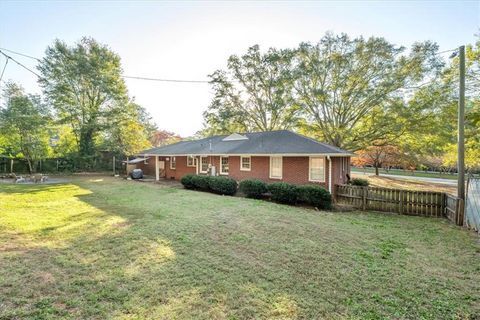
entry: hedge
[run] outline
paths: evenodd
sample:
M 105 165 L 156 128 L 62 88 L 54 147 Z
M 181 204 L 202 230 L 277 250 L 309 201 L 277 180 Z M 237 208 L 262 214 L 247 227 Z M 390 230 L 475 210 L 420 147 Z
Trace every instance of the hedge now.
M 288 204 L 296 204 L 298 197 L 298 191 L 296 186 L 294 185 L 283 182 L 273 183 L 268 185 L 268 189 L 271 194 L 271 199 L 278 202 Z
M 193 183 L 193 179 L 195 175 L 191 174 L 187 174 L 181 178 L 181 182 L 183 186 L 187 189 L 193 189 L 195 188 L 195 184 Z
M 208 185 L 210 190 L 218 194 L 233 195 L 236 193 L 237 189 L 237 181 L 231 178 L 219 176 L 210 176 L 208 179 Z
M 194 175 L 192 178 L 192 182 L 194 186 L 196 189 L 207 190 L 209 189 L 209 182 L 210 176 L 202 175 Z
M 355 178 L 350 181 L 351 186 L 352 185 L 357 186 L 369 186 L 369 181 L 365 179 L 357 178 Z
M 256 179 L 247 179 L 249 180 L 244 180 L 240 182 L 239 187 L 240 191 L 245 194 L 248 198 L 252 198 L 259 199 L 268 191 L 266 183 L 260 180 Z
M 236 193 L 237 189 L 237 183 L 234 179 L 226 177 L 218 176 L 197 175 L 191 174 L 187 174 L 181 178 L 181 182 L 186 189 L 195 189 L 214 192 L 219 194 L 232 195 Z
M 298 195 L 298 200 L 318 208 L 321 209 L 332 209 L 332 197 L 329 191 L 322 187 L 314 185 L 304 185 L 297 187 Z
M 290 204 L 294 204 L 301 202 L 311 205 L 320 209 L 332 209 L 332 197 L 330 193 L 322 187 L 315 185 L 308 185 L 298 186 L 283 182 L 278 182 L 269 184 L 257 179 L 248 179 L 240 182 L 239 188 L 247 197 L 259 199 L 267 192 L 271 192 L 271 200 L 281 203 Z M 237 192 L 237 181 L 231 178 L 222 176 L 212 176 L 187 174 L 181 178 L 181 183 L 188 189 L 195 189 L 213 192 L 218 194 L 233 195 Z M 353 179 L 356 180 L 365 180 L 363 179 Z

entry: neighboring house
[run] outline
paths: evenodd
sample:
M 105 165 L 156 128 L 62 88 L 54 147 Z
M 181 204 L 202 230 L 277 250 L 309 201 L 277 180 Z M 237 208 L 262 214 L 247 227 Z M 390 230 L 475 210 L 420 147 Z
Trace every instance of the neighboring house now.
M 140 168 L 148 175 L 154 175 L 157 179 L 164 178 L 180 180 L 185 174 L 197 174 L 224 175 L 239 180 L 255 178 L 270 182 L 282 181 L 295 184 L 319 184 L 332 191 L 332 185 L 347 182 L 347 177 L 350 173 L 350 159 L 352 153 L 298 134 L 287 130 L 261 132 L 215 136 L 193 141 L 184 141 L 143 151 L 138 155 L 144 158 L 135 165 Z

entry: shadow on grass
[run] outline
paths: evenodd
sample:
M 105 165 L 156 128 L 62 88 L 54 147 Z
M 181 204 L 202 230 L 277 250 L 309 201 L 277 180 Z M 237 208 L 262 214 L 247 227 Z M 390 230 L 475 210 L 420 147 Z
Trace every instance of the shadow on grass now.
M 461 291 L 445 278 L 425 269 L 433 265 L 427 260 L 416 266 L 411 250 L 426 251 L 436 249 L 437 243 L 424 247 L 414 247 L 408 242 L 409 234 L 430 226 L 427 220 L 416 219 L 420 227 L 409 221 L 387 217 L 384 222 L 376 216 L 328 215 L 252 200 L 232 198 L 170 188 L 156 188 L 140 184 L 105 181 L 96 183 L 78 183 L 82 190 L 75 191 L 76 186 L 66 186 L 82 204 L 51 226 L 43 228 L 27 237 L 18 234 L 0 236 L 23 250 L 2 253 L 0 273 L 1 318 L 113 318 L 117 317 L 166 318 L 307 318 L 355 316 L 360 317 L 416 316 L 456 314 L 470 305 L 460 302 L 475 289 L 474 285 Z M 62 187 L 43 186 L 19 192 L 35 192 L 39 195 L 60 192 Z M 413 230 L 398 232 L 403 223 Z M 431 237 L 441 237 L 438 229 Z M 440 261 L 445 269 L 450 261 Z M 417 273 L 407 273 L 411 269 Z

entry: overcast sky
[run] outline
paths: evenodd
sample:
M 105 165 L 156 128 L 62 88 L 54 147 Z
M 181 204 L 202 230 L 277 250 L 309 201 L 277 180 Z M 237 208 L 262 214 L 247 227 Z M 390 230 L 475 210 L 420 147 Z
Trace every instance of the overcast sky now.
M 316 42 L 328 31 L 347 33 L 352 36 L 381 36 L 398 45 L 409 46 L 415 41 L 432 40 L 440 44 L 440 50 L 447 50 L 474 41 L 480 25 L 480 1 L 432 1 L 416 2 L 412 1 L 396 2 L 365 1 L 305 2 L 157 2 L 151 1 L 119 2 L 56 1 L 48 2 L 28 2 L 0 0 L 0 47 L 29 54 L 39 58 L 56 37 L 72 44 L 83 36 L 90 36 L 108 45 L 121 56 L 125 75 L 173 79 L 208 80 L 207 76 L 217 69 L 225 67 L 228 56 L 232 54 L 242 54 L 252 45 L 259 44 L 263 50 L 272 47 L 293 47 L 304 41 Z M 212 96 L 211 87 L 207 84 L 153 82 L 127 79 L 129 93 L 151 113 L 159 128 L 173 131 L 187 137 L 202 128 L 202 113 L 207 107 Z M 10 62 L 4 74 L 4 80 L 10 79 L 23 85 L 28 92 L 40 93 L 35 76 Z M 12 55 L 24 64 L 34 68 L 35 60 Z M 0 69 L 6 60 L 0 57 Z

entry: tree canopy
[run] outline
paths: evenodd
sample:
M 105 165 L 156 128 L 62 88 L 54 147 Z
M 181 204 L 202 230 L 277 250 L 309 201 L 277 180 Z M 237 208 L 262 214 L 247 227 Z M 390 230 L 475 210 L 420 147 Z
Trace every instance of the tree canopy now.
M 107 47 L 90 38 L 83 38 L 75 45 L 70 47 L 65 42 L 57 40 L 47 48 L 45 57 L 41 61 L 38 67 L 42 76 L 40 83 L 46 97 L 55 109 L 60 122 L 70 125 L 78 143 L 78 153 L 87 164 L 95 153 L 95 138 L 98 132 L 108 128 L 112 122 L 111 118 L 116 116 L 128 103 L 127 89 L 121 75 L 122 71 L 120 61 L 120 57 Z
M 13 83 L 8 83 L 3 90 L 3 96 L 5 103 L 0 109 L 0 132 L 3 137 L 3 152 L 8 153 L 8 156 L 24 158 L 27 162 L 30 173 L 35 172 L 36 168 L 35 162 L 48 156 L 51 151 L 50 144 L 50 134 L 49 130 L 50 114 L 48 106 L 41 101 L 40 97 L 32 95 L 28 95 L 24 92 L 23 88 Z
M 296 108 L 292 93 L 291 67 L 292 51 L 271 49 L 262 54 L 258 46 L 250 47 L 246 54 L 241 56 L 232 55 L 228 60 L 227 70 L 217 70 L 210 77 L 214 92 L 214 97 L 208 109 L 204 114 L 205 121 L 209 134 L 251 131 L 268 131 L 294 127 L 296 123 Z

